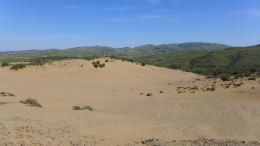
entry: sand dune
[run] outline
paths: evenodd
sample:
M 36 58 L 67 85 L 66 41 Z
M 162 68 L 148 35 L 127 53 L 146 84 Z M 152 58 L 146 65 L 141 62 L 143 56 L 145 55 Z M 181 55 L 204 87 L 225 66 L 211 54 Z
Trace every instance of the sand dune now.
M 142 145 L 142 141 L 152 138 L 158 139 L 163 144 L 168 141 L 177 140 L 216 139 L 231 139 L 243 141 L 260 141 L 260 86 L 259 81 L 252 81 L 242 80 L 237 82 L 243 82 L 243 86 L 233 88 L 233 82 L 231 87 L 227 89 L 224 88 L 224 82 L 217 80 L 209 79 L 190 73 L 151 66 L 141 66 L 133 63 L 118 61 L 112 61 L 111 58 L 104 68 L 94 68 L 90 61 L 80 60 L 68 60 L 54 63 L 42 66 L 29 66 L 25 69 L 17 71 L 12 71 L 8 68 L 0 68 L 0 92 L 10 92 L 17 96 L 0 96 L 0 102 L 9 102 L 0 106 L 0 145 L 17 145 L 21 144 L 28 145 Z M 43 108 L 32 107 L 19 103 L 19 101 L 31 98 L 37 99 L 39 103 L 43 105 Z M 93 107 L 94 111 L 82 110 L 71 110 L 74 105 L 88 105 Z M 207 87 L 211 87 L 214 82 L 217 91 L 204 91 Z M 186 89 L 179 89 L 184 92 L 178 94 L 177 87 L 191 87 Z M 198 86 L 198 90 L 193 93 L 189 89 L 194 86 Z M 106 59 L 99 59 L 103 64 Z M 152 96 L 146 96 L 147 93 L 152 93 Z

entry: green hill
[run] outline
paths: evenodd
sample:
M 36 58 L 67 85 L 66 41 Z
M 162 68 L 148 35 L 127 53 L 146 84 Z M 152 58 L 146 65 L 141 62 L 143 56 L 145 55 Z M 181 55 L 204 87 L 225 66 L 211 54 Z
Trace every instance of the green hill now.
M 257 46 L 244 47 L 228 48 L 228 49 L 212 51 L 194 50 L 179 51 L 168 54 L 157 55 L 139 58 L 135 60 L 148 64 L 152 64 L 158 66 L 170 68 L 178 69 L 200 73 L 207 75 L 221 75 L 225 74 L 240 75 L 248 75 L 252 74 L 256 72 L 260 72 L 260 45 L 255 45 Z
M 184 50 L 207 50 L 209 51 L 225 49 L 229 47 L 229 46 L 221 44 L 211 43 L 184 43 L 180 44 L 172 44 L 154 45 L 148 44 L 150 45 L 144 45 L 133 48 L 114 48 L 103 46 L 83 47 L 79 47 L 62 50 L 55 49 L 41 50 L 16 51 L 10 52 L 4 52 L 0 53 L 0 62 L 7 61 L 7 62 L 14 61 L 22 61 L 30 59 L 28 58 L 50 57 L 58 56 L 59 57 L 79 57 L 94 56 L 111 55 L 119 57 L 128 58 L 132 58 L 148 56 L 153 55 L 171 53 L 169 52 Z

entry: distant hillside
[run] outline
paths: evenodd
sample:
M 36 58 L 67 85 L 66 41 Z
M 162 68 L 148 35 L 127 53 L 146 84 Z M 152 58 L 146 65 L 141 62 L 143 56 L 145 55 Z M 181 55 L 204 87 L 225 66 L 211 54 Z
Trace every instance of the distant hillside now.
M 250 74 L 256 72 L 260 72 L 260 44 L 255 46 L 230 48 L 222 50 L 211 51 L 201 50 L 190 50 L 174 52 L 169 54 L 164 54 L 145 57 L 139 58 L 134 60 L 149 64 L 170 68 L 178 69 L 195 72 L 204 74 L 208 75 L 210 74 L 214 75 L 227 74 L 234 74 L 232 75 L 241 74 Z
M 221 44 L 211 43 L 202 43 L 196 42 L 194 43 L 171 44 L 155 45 L 144 45 L 133 48 L 117 48 L 119 49 L 108 47 L 102 46 L 84 47 L 80 47 L 72 48 L 64 50 L 53 49 L 43 50 L 34 50 L 22 51 L 4 52 L 0 53 L 0 62 L 3 62 L 3 60 L 8 61 L 19 61 L 28 60 L 29 58 L 48 57 L 58 56 L 61 57 L 81 57 L 92 56 L 111 55 L 119 57 L 130 58 L 141 57 L 153 55 L 171 53 L 169 52 L 184 50 L 206 50 L 211 51 L 216 50 L 220 50 L 224 49 L 229 48 L 229 46 Z

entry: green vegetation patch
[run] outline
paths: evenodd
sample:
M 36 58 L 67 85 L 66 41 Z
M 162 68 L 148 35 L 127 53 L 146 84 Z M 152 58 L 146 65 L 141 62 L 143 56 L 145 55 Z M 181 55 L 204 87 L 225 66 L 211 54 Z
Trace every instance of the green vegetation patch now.
M 35 99 L 29 98 L 23 101 L 22 99 L 20 102 L 20 103 L 25 104 L 30 106 L 42 108 L 42 105 L 38 103 L 39 102 Z
M 26 68 L 26 65 L 24 64 L 16 64 L 14 65 L 9 69 L 14 70 L 16 71 L 20 69 Z
M 86 110 L 93 111 L 94 109 L 90 106 L 83 106 L 81 107 L 77 105 L 76 106 L 72 106 L 72 109 L 75 110 Z
M 15 95 L 11 93 L 1 92 L 0 94 L 3 96 L 15 96 Z
M 152 93 L 147 93 L 147 96 L 152 96 Z
M 2 67 L 6 67 L 10 65 L 8 62 L 3 62 L 1 66 Z

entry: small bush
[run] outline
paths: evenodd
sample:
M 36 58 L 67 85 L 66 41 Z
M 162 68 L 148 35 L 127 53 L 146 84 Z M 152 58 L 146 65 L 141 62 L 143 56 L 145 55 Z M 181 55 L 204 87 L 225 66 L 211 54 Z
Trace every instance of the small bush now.
M 163 91 L 160 91 L 160 93 L 163 93 Z
M 213 88 L 207 88 L 207 91 L 215 91 L 215 87 L 211 87 Z
M 1 92 L 0 94 L 3 96 L 15 96 L 15 95 L 11 93 Z
M 147 96 L 152 96 L 152 93 L 148 93 Z
M 27 98 L 29 99 L 27 99 L 24 101 L 21 100 L 20 103 L 25 104 L 31 106 L 39 107 L 42 108 L 42 105 L 38 103 L 39 102 L 35 99 Z
M 0 102 L 0 105 L 4 105 L 10 103 L 8 102 Z
M 82 109 L 84 110 L 88 110 L 93 111 L 93 108 L 90 106 L 83 106 Z
M 72 106 L 73 110 L 84 110 L 79 106 Z
M 93 111 L 93 108 L 90 106 L 85 106 L 81 107 L 77 105 L 76 106 L 72 106 L 73 110 L 88 110 Z
M 140 93 L 140 95 L 143 95 L 143 93 Z
M 145 66 L 147 64 L 142 62 L 141 65 L 141 66 Z
M 103 64 L 99 64 L 100 69 L 101 68 L 105 67 L 105 66 L 104 62 Z
M 9 65 L 9 63 L 5 62 L 3 62 L 1 66 L 2 67 L 10 66 Z
M 249 77 L 248 80 L 256 80 L 256 78 L 254 77 Z
M 105 62 L 109 62 L 108 58 L 107 60 L 106 58 Z
M 224 81 L 230 81 L 230 76 L 228 75 L 223 75 L 225 76 L 221 76 L 221 80 Z
M 101 64 L 100 65 L 100 61 L 95 61 L 97 62 L 92 62 L 93 66 L 96 68 L 100 67 L 101 68 L 105 67 L 105 63 Z
M 17 65 L 13 65 L 10 69 L 12 70 L 16 70 L 16 71 L 20 69 L 26 68 L 26 65 L 24 64 L 15 64 Z
M 94 64 L 92 65 L 96 68 L 98 68 L 98 64 Z

